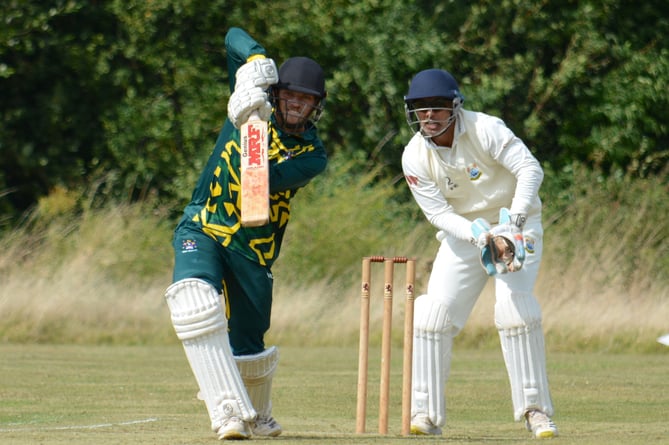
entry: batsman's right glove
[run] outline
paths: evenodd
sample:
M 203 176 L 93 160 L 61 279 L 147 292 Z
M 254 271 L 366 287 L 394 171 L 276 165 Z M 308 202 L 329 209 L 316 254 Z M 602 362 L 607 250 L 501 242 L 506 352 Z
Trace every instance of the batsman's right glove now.
M 235 127 L 238 128 L 247 121 L 251 113 L 256 109 L 259 115 L 262 120 L 267 121 L 270 119 L 272 112 L 272 106 L 270 102 L 266 91 L 259 87 L 254 87 L 249 89 L 245 89 L 235 90 L 230 97 L 227 108 L 228 110 L 228 117 Z

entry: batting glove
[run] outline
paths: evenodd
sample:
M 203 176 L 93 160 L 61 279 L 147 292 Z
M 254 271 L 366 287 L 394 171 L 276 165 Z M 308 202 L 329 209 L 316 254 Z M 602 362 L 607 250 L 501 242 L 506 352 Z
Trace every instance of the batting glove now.
M 278 72 L 274 59 L 261 57 L 248 62 L 240 67 L 236 73 L 236 83 L 235 90 L 244 89 L 249 89 L 255 87 L 259 87 L 264 90 L 268 89 L 272 85 L 278 82 Z
M 236 90 L 232 93 L 228 102 L 228 117 L 235 127 L 238 128 L 247 121 L 251 113 L 256 109 L 261 119 L 267 121 L 270 119 L 272 112 L 272 106 L 268 99 L 267 92 L 258 86 L 253 88 Z

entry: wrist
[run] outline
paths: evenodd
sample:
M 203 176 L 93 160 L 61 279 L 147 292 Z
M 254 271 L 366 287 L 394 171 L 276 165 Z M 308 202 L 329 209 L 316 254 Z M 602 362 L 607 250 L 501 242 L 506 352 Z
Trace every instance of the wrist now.
M 252 61 L 256 59 L 264 59 L 267 57 L 263 54 L 255 54 L 250 56 L 246 59 L 246 61 L 247 63 Z

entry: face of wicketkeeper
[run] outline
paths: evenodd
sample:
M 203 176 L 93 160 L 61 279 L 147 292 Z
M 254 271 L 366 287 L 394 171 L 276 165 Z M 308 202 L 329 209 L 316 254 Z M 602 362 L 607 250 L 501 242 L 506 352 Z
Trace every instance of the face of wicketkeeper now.
M 424 136 L 430 137 L 441 134 L 448 125 L 448 121 L 452 114 L 452 101 L 442 98 L 427 98 L 415 101 L 413 105 L 416 115 L 420 122 L 421 132 Z
M 314 111 L 319 101 L 317 97 L 310 94 L 284 89 L 280 89 L 277 96 L 278 100 L 277 120 L 280 126 L 291 131 L 304 131 L 307 122 Z

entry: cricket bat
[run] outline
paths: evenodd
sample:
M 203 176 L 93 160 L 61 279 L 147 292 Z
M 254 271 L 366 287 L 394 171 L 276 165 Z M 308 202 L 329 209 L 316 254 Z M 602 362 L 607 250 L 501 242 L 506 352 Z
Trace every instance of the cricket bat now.
M 240 129 L 241 157 L 241 225 L 247 227 L 256 227 L 266 224 L 269 220 L 269 166 L 267 137 L 268 139 L 268 127 L 267 122 L 260 119 L 258 113 L 254 111 Z

